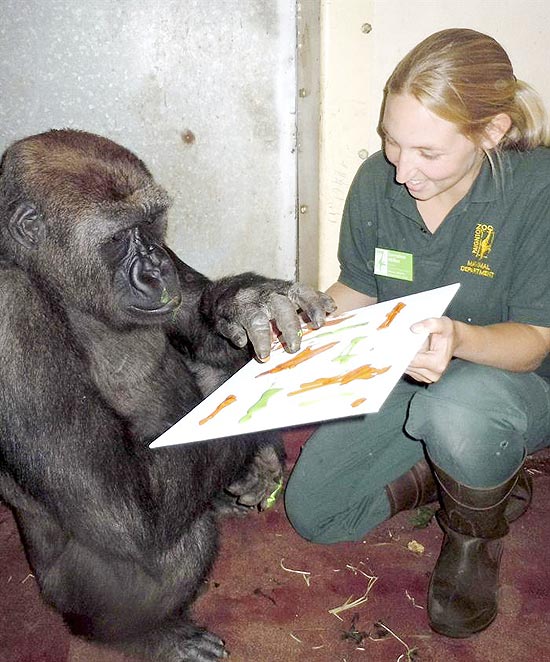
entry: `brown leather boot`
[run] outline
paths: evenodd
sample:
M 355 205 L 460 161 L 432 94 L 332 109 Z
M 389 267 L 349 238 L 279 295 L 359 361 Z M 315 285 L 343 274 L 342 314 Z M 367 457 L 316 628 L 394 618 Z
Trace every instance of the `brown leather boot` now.
M 404 510 L 410 510 L 436 501 L 438 496 L 432 469 L 427 461 L 423 459 L 418 462 L 407 472 L 385 487 L 390 506 L 390 518 Z M 532 496 L 532 478 L 523 468 L 518 475 L 518 479 L 506 508 L 506 518 L 509 523 L 513 522 L 526 512 L 530 504 Z
M 432 470 L 427 461 L 424 459 L 418 462 L 409 470 L 404 474 L 385 487 L 387 496 L 390 504 L 390 518 L 403 510 L 413 509 L 432 502 L 437 499 L 437 490 Z
M 440 488 L 440 502 L 442 507 L 437 516 L 445 535 L 440 555 L 432 575 L 428 596 L 428 613 L 431 627 L 437 632 L 449 637 L 467 637 L 488 627 L 497 615 L 497 601 L 500 561 L 503 548 L 502 540 L 508 531 L 508 520 L 506 510 L 518 481 L 521 470 L 499 486 L 489 489 L 471 488 L 457 482 L 442 470 L 434 466 L 434 472 Z

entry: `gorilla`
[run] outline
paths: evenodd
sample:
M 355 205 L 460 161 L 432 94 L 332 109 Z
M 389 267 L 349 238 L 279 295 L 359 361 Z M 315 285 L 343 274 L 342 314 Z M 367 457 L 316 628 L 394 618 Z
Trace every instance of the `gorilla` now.
M 179 260 L 164 243 L 169 198 L 137 156 L 106 138 L 76 130 L 53 130 L 16 141 L 3 154 L 0 173 L 0 496 L 13 510 L 29 560 L 44 599 L 61 612 L 73 633 L 158 662 L 212 662 L 228 656 L 222 639 L 193 623 L 188 611 L 216 556 L 218 511 L 233 507 L 261 507 L 282 476 L 280 440 L 273 432 L 154 450 L 147 446 L 256 353 L 262 359 L 268 357 L 274 326 L 291 352 L 299 349 L 301 316 L 317 328 L 332 309 L 331 299 L 307 286 L 248 273 L 212 281 Z

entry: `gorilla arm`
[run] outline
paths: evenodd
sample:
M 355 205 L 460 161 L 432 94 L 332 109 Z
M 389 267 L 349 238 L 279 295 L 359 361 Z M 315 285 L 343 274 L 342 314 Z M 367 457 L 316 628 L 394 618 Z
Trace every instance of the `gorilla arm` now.
M 304 284 L 269 278 L 249 272 L 212 281 L 182 262 L 173 251 L 167 249 L 178 271 L 183 292 L 183 300 L 173 319 L 173 330 L 176 335 L 183 335 L 196 358 L 225 367 L 232 357 L 235 363 L 233 370 L 238 369 L 250 355 L 248 351 L 235 352 L 235 348 L 243 350 L 250 341 L 256 356 L 261 360 L 269 358 L 273 337 L 273 323 L 287 350 L 292 353 L 299 350 L 302 335 L 300 313 L 315 329 L 323 325 L 327 314 L 336 310 L 331 297 Z M 224 339 L 231 341 L 231 346 Z
M 248 339 L 259 358 L 268 358 L 273 338 L 271 320 L 275 323 L 290 351 L 297 351 L 301 338 L 301 327 L 298 311 L 302 311 L 316 328 L 323 325 L 327 313 L 333 310 L 332 299 L 301 284 L 266 278 L 249 272 L 213 282 L 184 263 L 172 252 L 167 249 L 178 271 L 182 292 L 182 303 L 176 311 L 170 329 L 171 342 L 184 354 L 189 353 L 192 360 L 188 365 L 194 371 L 205 397 L 251 358 L 248 346 Z M 244 506 L 266 508 L 270 496 L 280 487 L 283 473 L 282 464 L 284 453 L 281 441 L 272 433 L 263 435 L 263 443 L 257 438 L 257 450 L 247 472 L 225 489 L 236 498 L 236 503 Z M 227 503 L 217 503 L 221 510 L 229 509 Z M 208 369 L 198 367 L 205 364 Z

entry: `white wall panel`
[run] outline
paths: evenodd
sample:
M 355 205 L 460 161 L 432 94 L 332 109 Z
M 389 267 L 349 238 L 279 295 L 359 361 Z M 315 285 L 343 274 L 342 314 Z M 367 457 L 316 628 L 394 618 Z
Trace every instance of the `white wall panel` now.
M 380 140 L 376 132 L 384 84 L 396 64 L 414 45 L 433 32 L 447 27 L 469 27 L 495 36 L 509 53 L 517 76 L 535 85 L 550 108 L 550 78 L 547 65 L 550 25 L 548 0 L 464 0 L 458 3 L 454 0 L 321 0 L 321 117 L 319 231 L 320 240 L 319 257 L 320 286 L 325 288 L 337 279 L 339 271 L 336 253 L 341 214 L 346 194 L 352 179 L 363 158 L 380 148 Z

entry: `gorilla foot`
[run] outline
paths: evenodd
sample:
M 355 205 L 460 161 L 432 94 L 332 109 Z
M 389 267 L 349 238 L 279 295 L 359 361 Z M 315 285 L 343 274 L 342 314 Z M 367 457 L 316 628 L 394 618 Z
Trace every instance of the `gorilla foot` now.
M 148 662 L 218 662 L 229 657 L 229 654 L 222 639 L 208 631 L 189 624 L 183 624 L 170 629 L 165 629 L 151 633 L 122 647 L 125 651 L 141 657 Z
M 180 662 L 214 662 L 222 659 L 226 659 L 229 655 L 224 643 L 219 637 L 207 631 L 200 631 L 190 638 L 188 638 L 178 645 L 178 654 L 182 656 L 177 658 Z

